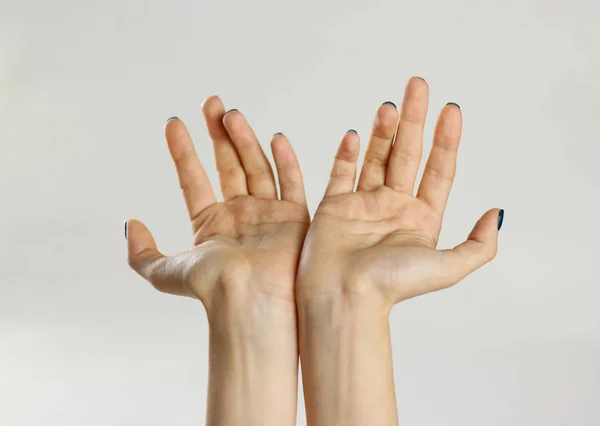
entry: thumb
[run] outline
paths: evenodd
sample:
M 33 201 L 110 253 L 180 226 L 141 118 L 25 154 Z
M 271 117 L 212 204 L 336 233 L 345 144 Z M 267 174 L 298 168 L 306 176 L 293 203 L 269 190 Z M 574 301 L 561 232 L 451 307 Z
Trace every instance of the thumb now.
M 141 276 L 153 285 L 158 291 L 179 295 L 190 295 L 189 291 L 185 290 L 179 273 L 181 269 L 172 264 L 169 257 L 167 257 L 158 250 L 157 245 L 152 235 L 146 226 L 141 222 L 135 219 L 131 219 L 125 222 L 125 236 L 127 240 L 128 256 L 128 265 Z
M 488 211 L 478 220 L 466 241 L 457 246 L 452 249 L 446 250 L 442 250 L 443 254 L 443 262 L 447 269 L 445 274 L 451 281 L 449 285 L 455 284 L 477 269 L 495 258 L 497 251 L 498 233 L 501 226 L 504 214 L 504 210 L 495 208 Z

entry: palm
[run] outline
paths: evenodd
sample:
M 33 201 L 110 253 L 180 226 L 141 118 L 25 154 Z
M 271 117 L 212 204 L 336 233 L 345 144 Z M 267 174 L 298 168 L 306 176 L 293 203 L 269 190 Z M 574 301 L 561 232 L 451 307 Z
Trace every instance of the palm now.
M 396 192 L 387 187 L 383 186 L 374 191 L 362 191 L 325 198 L 316 213 L 312 226 L 316 229 L 328 229 L 327 234 L 334 232 L 338 235 L 352 236 L 351 238 L 327 239 L 335 241 L 349 253 L 346 281 L 368 281 L 385 292 L 401 292 L 404 299 L 413 291 L 414 283 L 422 281 L 424 277 L 419 271 L 431 271 L 431 264 L 439 260 L 438 253 L 435 249 L 441 223 L 439 217 L 428 205 L 418 198 Z
M 421 157 L 423 128 L 427 110 L 428 87 L 422 79 L 412 79 L 407 86 L 401 116 L 393 105 L 383 104 L 378 111 L 356 192 L 353 191 L 359 150 L 358 138 L 355 132 L 348 132 L 342 139 L 325 196 L 316 213 L 307 237 L 303 274 L 309 278 L 306 282 L 318 282 L 320 277 L 314 277 L 321 269 L 311 267 L 325 256 L 336 257 L 340 269 L 332 274 L 340 277 L 352 292 L 362 294 L 376 289 L 390 300 L 396 301 L 449 286 L 465 275 L 465 267 L 460 267 L 456 255 L 479 250 L 479 260 L 472 256 L 469 267 L 489 258 L 491 253 L 495 253 L 495 229 L 490 230 L 490 222 L 496 212 L 490 211 L 470 237 L 470 241 L 452 251 L 436 249 L 444 211 L 455 172 L 456 154 L 461 132 L 461 111 L 453 105 L 445 107 L 437 123 L 433 147 L 417 195 L 413 195 L 415 180 Z M 314 288 L 299 289 L 309 297 Z M 319 288 L 318 293 L 326 292 L 327 288 Z M 489 242 L 482 244 L 484 238 Z
M 291 202 L 247 196 L 241 196 L 230 200 L 210 206 L 191 222 L 194 233 L 194 246 L 192 250 L 198 254 L 189 284 L 194 288 L 194 293 L 199 293 L 203 284 L 201 277 L 209 267 L 218 269 L 219 278 L 209 283 L 228 281 L 239 286 L 238 278 L 242 273 L 251 278 L 261 292 L 292 301 L 294 296 L 293 289 L 296 267 L 306 232 L 309 224 L 306 206 L 298 205 Z M 210 262 L 210 266 L 205 265 Z
M 298 260 L 309 222 L 300 169 L 289 141 L 282 135 L 273 136 L 272 148 L 280 184 L 281 199 L 279 199 L 272 169 L 253 132 L 242 114 L 234 110 L 226 113 L 220 100 L 215 96 L 204 101 L 203 110 L 214 148 L 224 202 L 217 203 L 213 190 L 195 151 L 191 138 L 184 125 L 179 119 L 172 119 L 167 123 L 165 131 L 170 152 L 175 164 L 194 233 L 194 246 L 189 250 L 167 257 L 159 253 L 150 232 L 138 221 L 129 221 L 129 262 L 134 269 L 161 291 L 200 298 L 207 306 L 215 293 L 261 294 L 276 297 L 289 302 L 294 300 L 294 281 Z
M 415 197 L 395 191 L 386 186 L 382 186 L 374 191 L 361 191 L 324 198 L 315 216 L 315 221 L 323 216 L 332 218 L 351 233 L 363 235 L 361 239 L 357 242 L 362 248 L 392 245 L 409 241 L 435 249 L 440 226 L 440 217 L 423 201 Z

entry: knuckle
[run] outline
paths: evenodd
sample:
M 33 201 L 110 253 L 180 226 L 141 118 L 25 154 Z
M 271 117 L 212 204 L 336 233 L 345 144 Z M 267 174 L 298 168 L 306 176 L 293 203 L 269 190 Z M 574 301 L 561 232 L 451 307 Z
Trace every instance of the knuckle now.
M 233 167 L 222 167 L 218 168 L 218 173 L 219 175 L 221 180 L 235 179 L 237 177 L 242 177 L 245 175 L 243 170 L 241 167 L 235 166 Z
M 246 175 L 250 180 L 250 178 L 261 179 L 269 179 L 273 177 L 272 172 L 268 167 L 264 166 L 260 166 L 247 171 Z
M 454 175 L 449 175 L 438 169 L 432 167 L 428 167 L 430 168 L 427 168 L 425 173 L 430 177 L 436 180 L 441 181 L 447 181 L 451 183 L 452 183 L 454 179 Z
M 408 123 L 421 125 L 423 123 L 423 119 L 417 114 L 414 112 L 412 112 L 408 111 L 410 112 L 405 112 L 402 116 L 401 120 L 404 122 Z
M 347 180 L 354 179 L 354 172 L 353 170 L 349 170 L 342 168 L 334 168 L 330 174 L 330 178 L 336 180 Z
M 397 117 L 383 117 L 379 116 L 373 126 L 372 135 L 373 137 L 381 140 L 386 141 L 391 144 L 393 138 L 396 130 L 397 121 Z
M 389 157 L 397 161 L 405 163 L 409 163 L 415 158 L 413 154 L 405 150 L 401 149 L 393 149 Z
M 374 156 L 370 156 L 366 158 L 365 158 L 364 162 L 365 166 L 373 166 L 379 168 L 384 168 L 388 166 L 388 162 L 389 158 L 387 156 L 383 158 Z
M 295 179 L 291 178 L 281 178 L 280 181 L 280 185 L 282 188 L 289 189 L 294 189 L 300 187 L 300 185 Z
M 498 249 L 497 248 L 497 244 L 493 244 L 486 247 L 484 260 L 485 258 L 486 263 L 490 262 L 496 257 Z

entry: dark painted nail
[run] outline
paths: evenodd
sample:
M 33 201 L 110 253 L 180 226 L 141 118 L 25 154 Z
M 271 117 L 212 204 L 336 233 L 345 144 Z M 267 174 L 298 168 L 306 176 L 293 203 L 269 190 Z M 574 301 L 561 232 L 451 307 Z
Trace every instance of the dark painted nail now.
M 350 132 L 357 134 L 357 131 L 353 129 L 349 129 L 347 132 L 348 133 L 352 133 Z
M 124 224 L 124 231 L 125 237 L 127 240 L 127 235 L 128 221 L 126 220 Z
M 225 115 L 226 115 L 231 112 L 238 111 L 238 110 L 234 108 L 235 109 L 231 109 L 227 111 L 226 111 Z
M 179 118 L 176 116 L 174 116 L 169 118 L 168 117 L 167 122 L 168 122 L 170 121 Z
M 381 105 L 385 105 L 387 104 L 391 105 L 395 108 L 397 109 L 397 108 L 396 104 L 390 101 L 387 101 L 385 102 Z
M 274 137 L 279 135 L 283 135 L 282 134 L 281 132 L 276 132 L 278 133 L 274 133 L 273 136 Z
M 498 232 L 501 228 L 503 223 L 504 215 L 504 209 L 502 209 L 499 211 L 498 222 Z
M 445 105 L 454 105 L 460 109 L 460 106 L 457 104 L 453 102 L 449 102 Z

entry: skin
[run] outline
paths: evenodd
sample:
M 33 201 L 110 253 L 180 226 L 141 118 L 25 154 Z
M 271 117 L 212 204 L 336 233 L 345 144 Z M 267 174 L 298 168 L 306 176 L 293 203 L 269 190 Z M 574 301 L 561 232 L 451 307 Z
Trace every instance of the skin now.
M 226 113 L 219 97 L 211 97 L 204 102 L 202 109 L 213 146 L 224 201 L 218 202 L 184 123 L 177 118 L 169 120 L 165 127 L 166 141 L 175 165 L 190 218 L 194 241 L 192 249 L 170 256 L 160 253 L 150 232 L 141 222 L 133 219 L 127 221 L 128 247 L 128 262 L 133 269 L 160 291 L 199 299 L 206 308 L 210 332 L 207 426 L 247 425 L 276 426 L 295 425 L 296 417 L 298 358 L 295 294 L 295 280 L 301 249 L 309 224 L 309 218 L 300 168 L 288 138 L 280 134 L 274 136 L 271 145 L 279 180 L 280 192 L 279 198 L 273 171 L 255 135 L 243 115 L 235 109 Z
M 214 147 L 224 201 L 218 203 L 183 122 L 170 119 L 165 128 L 168 147 L 174 161 L 192 225 L 194 248 L 170 257 L 159 252 L 150 231 L 138 220 L 128 220 L 128 260 L 131 267 L 160 291 L 197 298 L 204 304 L 211 329 L 207 425 L 294 425 L 296 418 L 298 349 L 301 356 L 308 422 L 310 426 L 397 425 L 388 312 L 401 300 L 449 287 L 494 258 L 497 248 L 498 208 L 484 213 L 465 242 L 449 250 L 436 250 L 445 207 L 456 169 L 456 155 L 461 133 L 461 111 L 455 104 L 443 107 L 435 129 L 434 143 L 418 190 L 414 196 L 415 179 L 421 158 L 423 130 L 428 106 L 428 85 L 422 78 L 412 78 L 407 84 L 400 112 L 387 102 L 378 109 L 358 185 L 354 191 L 359 151 L 359 136 L 351 131 L 342 138 L 324 197 L 310 227 L 300 169 L 287 137 L 277 134 L 271 142 L 281 193 L 278 199 L 273 171 L 244 116 L 235 110 L 227 113 L 218 97 L 207 98 L 202 108 Z
M 480 218 L 465 242 L 449 250 L 436 250 L 445 208 L 455 174 L 456 156 L 461 134 L 462 116 L 458 106 L 450 103 L 441 110 L 436 126 L 433 144 L 420 185 L 414 196 L 414 188 L 422 152 L 423 130 L 428 107 L 429 87 L 423 79 L 414 77 L 408 81 L 400 112 L 392 104 L 383 104 L 377 111 L 362 170 L 355 190 L 359 144 L 358 134 L 350 131 L 343 137 L 337 153 L 328 186 L 307 234 L 298 272 L 296 292 L 297 299 L 300 349 L 308 424 L 312 426 L 350 425 L 390 426 L 398 423 L 396 408 L 389 327 L 389 313 L 394 304 L 411 297 L 450 287 L 496 256 L 499 209 L 491 209 Z

